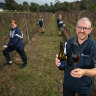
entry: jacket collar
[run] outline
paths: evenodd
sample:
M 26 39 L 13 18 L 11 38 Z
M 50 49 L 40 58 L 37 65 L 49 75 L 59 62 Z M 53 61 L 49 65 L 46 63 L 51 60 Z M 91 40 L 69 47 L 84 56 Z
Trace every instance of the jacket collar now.
M 13 29 L 10 30 L 14 30 L 18 28 L 17 27 Z
M 74 38 L 73 36 L 73 39 L 71 43 L 72 44 L 78 47 L 79 47 L 78 39 L 77 34 Z
M 80 46 L 79 42 L 78 41 L 78 37 L 77 34 L 74 38 L 73 36 L 73 39 L 71 43 L 72 44 L 78 47 Z M 89 42 L 90 37 L 91 38 L 89 34 L 87 41 L 86 39 L 81 45 L 85 44 L 88 40 Z

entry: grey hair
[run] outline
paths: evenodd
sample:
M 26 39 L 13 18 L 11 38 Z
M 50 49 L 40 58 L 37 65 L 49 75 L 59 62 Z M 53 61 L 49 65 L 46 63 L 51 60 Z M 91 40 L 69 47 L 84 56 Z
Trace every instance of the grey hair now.
M 89 18 L 85 17 L 82 18 L 80 18 L 77 22 L 77 26 L 79 22 L 83 21 L 87 22 L 86 21 L 88 22 L 90 27 L 92 26 L 91 20 Z

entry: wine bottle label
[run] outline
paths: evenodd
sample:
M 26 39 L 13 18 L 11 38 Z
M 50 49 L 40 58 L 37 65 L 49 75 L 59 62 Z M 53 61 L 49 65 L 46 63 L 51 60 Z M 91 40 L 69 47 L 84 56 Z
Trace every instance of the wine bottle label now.
M 63 69 L 66 67 L 66 61 L 61 61 L 61 65 L 59 66 L 62 70 Z

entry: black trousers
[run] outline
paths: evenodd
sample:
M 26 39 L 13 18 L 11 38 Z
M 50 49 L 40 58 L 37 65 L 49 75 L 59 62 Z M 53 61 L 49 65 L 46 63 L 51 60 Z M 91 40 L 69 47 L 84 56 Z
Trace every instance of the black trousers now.
M 67 88 L 63 86 L 63 96 L 75 96 L 75 91 Z M 78 94 L 78 96 L 89 96 L 89 94 Z
M 14 47 L 7 47 L 7 48 L 3 50 L 3 53 L 7 61 L 7 62 L 11 61 L 11 57 L 10 57 L 9 53 L 15 50 L 16 50 L 18 54 L 19 54 L 21 58 L 25 65 L 26 63 L 27 65 L 27 57 L 24 50 L 20 50 Z

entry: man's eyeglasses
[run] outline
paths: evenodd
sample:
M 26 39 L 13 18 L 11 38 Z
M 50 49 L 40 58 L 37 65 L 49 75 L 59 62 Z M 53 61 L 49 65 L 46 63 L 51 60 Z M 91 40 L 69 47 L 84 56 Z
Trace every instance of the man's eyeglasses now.
M 79 30 L 83 30 L 82 29 L 85 31 L 89 30 L 91 28 L 86 27 L 76 26 Z

